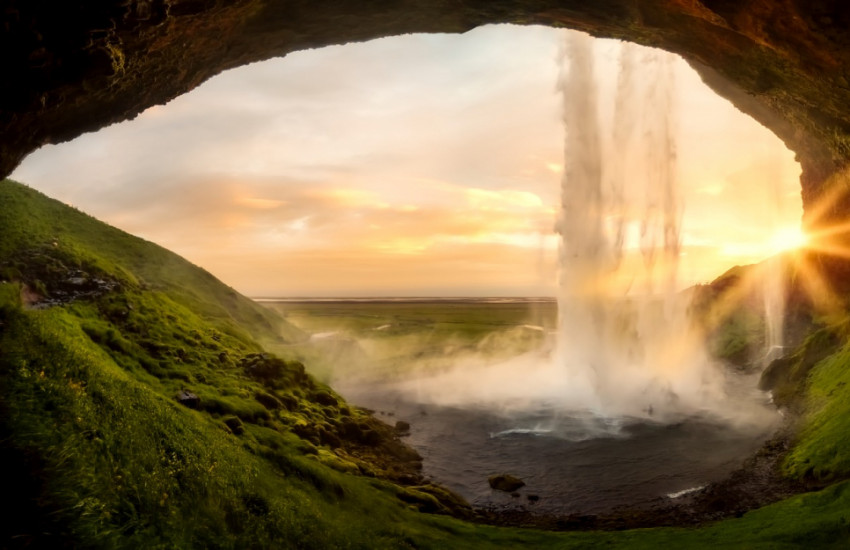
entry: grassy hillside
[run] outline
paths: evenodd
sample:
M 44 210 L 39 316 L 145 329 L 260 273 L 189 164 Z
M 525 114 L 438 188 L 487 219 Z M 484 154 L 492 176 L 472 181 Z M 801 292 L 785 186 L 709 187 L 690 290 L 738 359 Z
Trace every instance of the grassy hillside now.
M 821 492 L 803 495 L 700 529 L 650 529 L 621 532 L 556 533 L 485 526 L 439 514 L 443 512 L 468 513 L 451 495 L 423 481 L 417 473 L 418 457 L 399 442 L 392 429 L 344 402 L 331 390 L 305 374 L 302 364 L 263 353 L 262 341 L 300 338 L 299 332 L 174 254 L 107 226 L 8 179 L 0 183 L 0 460 L 4 467 L 0 548 L 405 548 L 659 548 L 744 548 L 845 547 L 850 535 L 846 519 L 850 505 L 850 484 L 839 482 L 848 472 L 846 437 L 850 432 L 850 385 L 845 383 L 850 351 L 845 347 L 811 367 L 807 380 L 805 427 L 786 467 L 789 476 L 817 476 L 836 483 Z
M 7 180 L 0 187 L 0 236 L 0 255 L 3 265 L 0 271 L 0 278 L 13 279 L 28 275 L 44 278 L 50 276 L 51 264 L 64 263 L 68 270 L 86 267 L 92 275 L 104 274 L 121 281 L 131 288 L 162 291 L 178 304 L 191 310 L 229 332 L 250 329 L 254 338 L 275 338 L 282 336 L 295 340 L 302 336 L 296 329 L 284 325 L 279 318 L 220 282 L 212 275 L 161 247 L 117 230 L 57 201 L 49 200 L 35 191 Z

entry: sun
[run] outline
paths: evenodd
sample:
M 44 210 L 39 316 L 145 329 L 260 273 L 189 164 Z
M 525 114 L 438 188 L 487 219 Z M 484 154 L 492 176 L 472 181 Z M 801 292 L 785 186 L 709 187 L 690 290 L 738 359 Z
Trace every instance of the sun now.
M 794 250 L 805 248 L 809 241 L 808 237 L 800 226 L 785 226 L 774 232 L 767 243 L 767 247 L 772 255 Z

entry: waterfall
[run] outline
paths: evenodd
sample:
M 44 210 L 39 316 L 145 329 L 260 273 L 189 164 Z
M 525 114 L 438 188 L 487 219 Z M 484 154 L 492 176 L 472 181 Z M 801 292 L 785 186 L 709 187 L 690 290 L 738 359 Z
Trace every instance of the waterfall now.
M 672 55 L 623 43 L 610 130 L 600 122 L 592 37 L 570 32 L 561 51 L 558 88 L 561 93 L 565 133 L 560 215 L 556 229 L 560 235 L 559 324 L 555 356 L 572 386 L 586 391 L 583 405 L 607 414 L 655 414 L 692 407 L 699 410 L 719 389 L 719 380 L 686 316 L 687 305 L 677 293 L 677 272 L 680 249 L 679 223 L 682 211 L 676 179 L 676 152 Z
M 511 429 L 565 434 L 577 425 L 580 439 L 621 434 L 621 428 L 635 421 L 678 422 L 693 416 L 722 421 L 747 429 L 761 429 L 772 422 L 774 415 L 752 381 L 741 383 L 742 375 L 730 374 L 707 356 L 704 334 L 688 317 L 689 300 L 677 291 L 677 272 L 681 247 L 680 224 L 683 208 L 677 180 L 675 94 L 672 55 L 622 43 L 616 88 L 602 88 L 594 71 L 594 40 L 577 32 L 569 32 L 560 53 L 558 84 L 565 132 L 560 214 L 555 228 L 560 236 L 559 259 L 558 326 L 553 339 L 540 349 L 493 363 L 488 358 L 470 357 L 447 370 L 397 386 L 418 401 L 475 410 L 498 411 L 498 416 L 519 419 Z
M 766 260 L 764 265 L 763 294 L 765 321 L 765 337 L 763 366 L 767 366 L 770 362 L 784 355 L 784 322 L 785 306 L 784 259 L 780 253 Z
M 767 366 L 772 361 L 784 355 L 784 323 L 786 302 L 785 297 L 785 259 L 782 253 L 778 253 L 766 260 L 762 265 L 763 278 L 762 291 L 765 325 L 763 366 Z M 779 219 L 781 219 L 782 208 L 780 178 L 778 171 L 778 163 L 772 163 L 769 193 L 771 224 L 774 233 L 779 231 Z

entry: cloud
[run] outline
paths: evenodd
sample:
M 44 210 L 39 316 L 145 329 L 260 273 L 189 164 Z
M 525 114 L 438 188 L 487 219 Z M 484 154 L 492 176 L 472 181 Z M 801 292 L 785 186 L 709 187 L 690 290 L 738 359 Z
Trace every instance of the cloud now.
M 58 146 L 49 146 L 30 156 L 13 176 L 117 226 L 178 251 L 243 291 L 279 294 L 416 294 L 422 292 L 540 294 L 554 285 L 555 226 L 563 159 L 563 132 L 555 86 L 559 29 L 487 26 L 462 35 L 412 35 L 293 53 L 286 57 L 229 71 L 164 106 L 153 107 L 135 119 Z M 780 181 L 779 217 L 799 219 L 799 169 L 781 142 L 706 89 L 694 72 L 681 63 L 677 74 L 681 100 L 679 153 L 687 258 L 723 272 L 722 244 L 763 242 L 772 221 L 760 213 L 770 181 Z M 611 41 L 599 44 L 601 93 L 611 95 L 615 79 L 617 44 Z
M 426 255 L 404 254 L 379 250 L 354 250 L 338 244 L 319 249 L 298 250 L 275 256 L 230 257 L 219 273 L 227 280 L 242 280 L 245 291 L 254 296 L 277 295 L 282 284 L 292 296 L 339 295 L 372 296 L 380 295 L 451 296 L 498 295 L 551 295 L 554 265 L 550 258 L 548 264 L 540 262 L 538 251 L 527 248 L 494 244 L 472 244 L 454 245 L 443 243 Z M 511 264 L 530 266 L 519 273 L 509 268 Z

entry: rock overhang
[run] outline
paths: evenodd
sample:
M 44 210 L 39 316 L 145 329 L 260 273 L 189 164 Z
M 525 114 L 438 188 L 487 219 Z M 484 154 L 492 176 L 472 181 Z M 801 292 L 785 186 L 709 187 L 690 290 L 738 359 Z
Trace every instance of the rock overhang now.
M 850 158 L 850 7 L 839 1 L 765 0 L 734 1 L 630 0 L 474 0 L 456 1 L 378 0 L 367 2 L 325 2 L 258 0 L 137 0 L 121 2 L 72 1 L 59 3 L 15 0 L 4 3 L 2 39 L 4 78 L 0 84 L 0 169 L 5 177 L 31 151 L 47 143 L 58 143 L 121 120 L 131 119 L 150 106 L 165 103 L 224 70 L 303 49 L 413 32 L 460 32 L 491 23 L 535 24 L 577 29 L 597 36 L 627 40 L 676 52 L 693 65 L 709 86 L 767 127 L 795 151 L 803 169 L 801 182 L 804 210 L 822 198 Z M 835 200 L 830 217 L 845 217 L 850 210 L 850 199 Z

